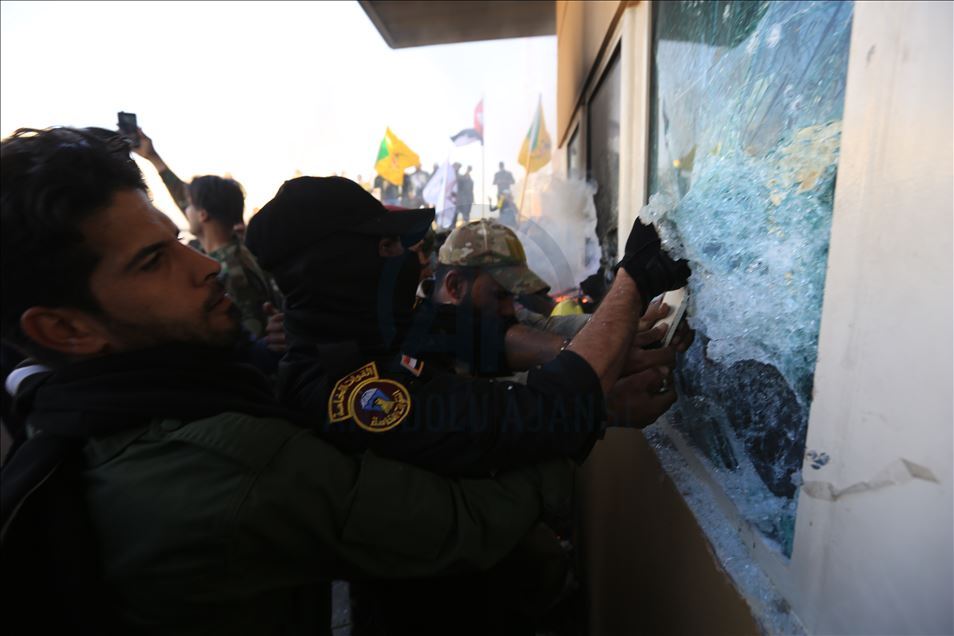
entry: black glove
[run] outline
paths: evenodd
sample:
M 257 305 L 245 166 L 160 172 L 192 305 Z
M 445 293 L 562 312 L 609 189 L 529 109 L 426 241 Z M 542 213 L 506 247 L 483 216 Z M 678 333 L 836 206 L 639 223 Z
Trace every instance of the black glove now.
M 673 261 L 662 249 L 659 237 L 653 225 L 645 225 L 637 218 L 633 226 L 626 244 L 624 256 L 615 269 L 623 268 L 636 283 L 643 300 L 644 307 L 656 296 L 666 291 L 680 288 L 686 285 L 688 277 L 692 274 L 686 260 Z

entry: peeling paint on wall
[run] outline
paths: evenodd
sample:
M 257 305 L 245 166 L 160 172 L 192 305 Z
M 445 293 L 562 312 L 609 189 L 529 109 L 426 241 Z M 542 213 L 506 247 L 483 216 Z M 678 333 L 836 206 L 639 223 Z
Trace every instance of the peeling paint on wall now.
M 940 483 L 932 471 L 928 468 L 905 459 L 900 458 L 883 469 L 870 479 L 839 488 L 829 482 L 817 481 L 805 481 L 802 486 L 802 492 L 812 498 L 833 502 L 850 495 L 879 490 L 887 487 L 899 485 L 914 480 L 920 480 L 936 484 Z

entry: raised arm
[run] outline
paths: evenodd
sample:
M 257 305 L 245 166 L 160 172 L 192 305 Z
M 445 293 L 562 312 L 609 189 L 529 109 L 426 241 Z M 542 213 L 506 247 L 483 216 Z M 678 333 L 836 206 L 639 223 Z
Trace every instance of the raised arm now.
M 187 186 L 167 165 L 155 150 L 152 140 L 139 128 L 140 145 L 133 151 L 148 160 L 154 166 L 174 201 L 184 216 L 189 203 Z
M 599 378 L 604 394 L 608 394 L 618 378 L 638 324 L 641 311 L 642 299 L 636 284 L 626 271 L 621 268 L 610 291 L 606 296 L 590 321 L 570 343 L 568 349 L 576 353 L 588 363 Z
M 600 378 L 604 394 L 608 394 L 621 373 L 643 310 L 655 296 L 665 291 L 679 288 L 686 284 L 690 271 L 685 261 L 675 261 L 662 250 L 660 239 L 652 225 L 643 225 L 638 218 L 631 229 L 613 286 L 592 319 L 568 347 L 587 361 Z

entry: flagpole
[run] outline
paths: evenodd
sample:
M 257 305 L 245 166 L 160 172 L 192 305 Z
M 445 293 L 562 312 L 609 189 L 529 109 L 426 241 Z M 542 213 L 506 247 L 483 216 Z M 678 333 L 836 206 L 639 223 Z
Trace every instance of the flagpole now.
M 528 139 L 527 148 L 524 164 L 526 173 L 521 195 L 520 202 L 517 212 L 518 225 L 523 215 L 523 208 L 526 191 L 531 173 L 530 168 L 530 162 L 531 148 L 533 141 L 532 139 Z
M 525 166 L 526 174 L 521 194 L 520 205 L 517 211 L 518 224 L 523 214 L 523 206 L 527 187 L 531 173 L 530 168 L 530 162 L 531 146 L 535 139 L 528 139 L 527 146 L 527 150 L 525 160 Z M 535 117 L 539 117 L 542 110 L 542 95 L 538 95 L 538 110 Z M 535 118 L 530 130 L 537 123 Z
M 482 94 L 480 102 L 481 112 L 481 137 L 480 141 L 481 145 L 482 163 L 481 202 L 486 199 L 485 195 L 486 179 L 485 143 L 484 136 L 484 130 L 485 132 L 483 107 L 484 103 L 484 95 Z
M 485 151 L 485 147 L 482 139 L 481 143 L 482 153 L 482 175 L 481 202 L 486 199 L 485 195 L 486 179 L 486 170 Z
M 443 219 L 444 211 L 447 205 L 446 198 L 446 185 L 448 173 L 447 167 L 448 168 L 450 153 L 449 151 L 444 164 L 440 169 L 442 171 L 440 197 L 439 196 L 438 203 L 439 208 L 437 211 L 437 215 Z M 438 229 L 442 229 L 440 219 L 437 223 Z
M 527 150 L 525 158 L 525 167 L 526 173 L 521 195 L 520 202 L 517 212 L 519 221 L 523 214 L 523 208 L 525 196 L 530 174 L 529 166 L 530 146 L 530 142 L 527 145 Z

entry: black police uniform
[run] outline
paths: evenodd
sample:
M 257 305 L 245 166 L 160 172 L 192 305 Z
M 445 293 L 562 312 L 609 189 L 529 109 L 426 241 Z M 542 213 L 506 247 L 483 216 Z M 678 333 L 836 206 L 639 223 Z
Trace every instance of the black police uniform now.
M 555 360 L 529 372 L 526 385 L 480 377 L 464 377 L 455 372 L 456 365 L 470 362 L 471 371 L 492 375 L 500 368 L 504 328 L 485 329 L 447 319 L 440 308 L 418 311 L 405 336 L 395 340 L 383 332 L 388 315 L 404 333 L 404 303 L 412 299 L 418 273 L 381 254 L 380 237 L 399 236 L 409 246 L 415 231 L 422 235 L 433 219 L 433 211 L 388 212 L 357 185 L 345 179 L 303 177 L 286 182 L 275 197 L 250 221 L 245 239 L 262 266 L 274 275 L 285 296 L 284 314 L 289 347 L 278 372 L 280 401 L 311 416 L 323 437 L 344 451 L 369 451 L 453 476 L 479 476 L 553 456 L 583 460 L 599 436 L 605 421 L 601 382 L 587 362 L 572 352 L 562 352 Z M 397 609 L 402 627 L 388 625 L 389 633 L 500 633 L 480 616 L 495 607 L 488 580 L 479 576 L 454 582 L 426 580 L 416 587 L 405 581 L 375 584 L 373 596 Z M 439 608 L 443 615 L 413 626 L 414 614 L 430 615 Z M 534 579 L 524 564 L 508 579 Z M 516 549 L 516 553 L 541 555 L 534 549 Z M 534 561 L 551 563 L 549 554 Z M 403 262 L 418 263 L 415 253 Z M 390 295 L 394 311 L 385 311 Z
M 502 350 L 508 322 L 470 320 L 472 313 L 426 301 L 420 305 L 402 347 L 389 353 L 368 356 L 354 342 L 295 344 L 281 363 L 280 384 L 282 402 L 315 415 L 324 437 L 343 450 L 353 452 L 367 450 L 422 466 L 446 475 L 477 477 L 502 469 L 560 455 L 582 461 L 600 435 L 605 421 L 600 380 L 587 362 L 571 351 L 563 351 L 551 362 L 529 371 L 526 385 L 491 378 L 509 373 Z M 359 602 L 354 614 L 356 633 L 433 635 L 451 633 L 466 635 L 504 634 L 525 635 L 534 633 L 534 625 L 560 591 L 570 563 L 553 532 L 541 523 L 508 557 L 489 573 L 432 579 L 352 582 L 352 595 Z
M 499 324 L 463 339 L 456 308 L 425 303 L 416 312 L 414 325 L 400 349 L 370 358 L 353 343 L 318 343 L 292 346 L 280 368 L 280 397 L 285 404 L 313 415 L 326 438 L 340 448 L 354 453 L 366 450 L 421 466 L 442 474 L 461 476 L 476 476 L 553 457 L 566 457 L 582 462 L 604 430 L 605 414 L 600 379 L 585 360 L 572 351 L 562 351 L 553 361 L 530 370 L 525 385 L 481 376 L 506 375 L 503 359 L 503 335 L 508 324 Z M 456 372 L 462 366 L 467 367 L 468 376 Z

